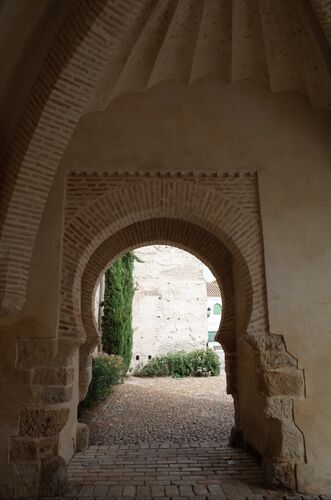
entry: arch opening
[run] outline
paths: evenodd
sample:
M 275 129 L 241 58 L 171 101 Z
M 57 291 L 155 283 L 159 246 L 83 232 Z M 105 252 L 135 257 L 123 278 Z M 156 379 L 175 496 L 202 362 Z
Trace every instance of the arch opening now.
M 207 265 L 213 272 L 220 286 L 223 304 L 223 311 L 222 318 L 216 338 L 221 344 L 225 353 L 225 367 L 227 375 L 227 391 L 235 397 L 236 391 L 236 346 L 235 303 L 233 269 L 233 257 L 222 243 L 202 228 L 179 220 L 164 218 L 166 219 L 150 219 L 127 227 L 102 243 L 91 257 L 87 264 L 82 277 L 81 308 L 82 327 L 86 336 L 86 340 L 81 349 L 87 357 L 87 362 L 90 363 L 91 352 L 99 341 L 99 334 L 93 311 L 95 284 L 111 263 L 120 256 L 139 247 L 154 244 L 172 245 L 189 252 Z M 242 334 L 247 326 L 249 315 L 245 305 L 251 303 L 252 299 L 246 296 L 243 302 L 245 304 L 241 311 L 242 317 L 238 325 L 243 328 Z M 85 382 L 86 378 L 84 375 L 81 387 L 81 396 L 85 394 L 88 386 Z M 249 282 L 248 276 L 245 282 Z
M 49 358 L 35 360 L 36 344 L 40 353 L 52 349 L 51 362 L 58 368 L 63 366 L 67 377 L 57 399 L 65 406 L 52 408 L 54 390 L 51 383 L 42 388 L 48 397 L 44 407 L 57 418 L 60 410 L 66 413 L 59 426 L 58 454 L 68 459 L 74 451 L 67 442 L 80 443 L 81 426 L 77 422 L 76 410 L 79 401 L 86 393 L 91 377 L 91 354 L 99 339 L 93 312 L 93 294 L 97 280 L 111 262 L 124 253 L 147 244 L 172 244 L 193 254 L 210 268 L 221 285 L 223 300 L 222 321 L 216 339 L 220 340 L 226 355 L 227 391 L 233 396 L 236 416 L 233 442 L 250 446 L 263 458 L 265 481 L 296 488 L 296 464 L 304 462 L 304 439 L 293 418 L 293 398 L 301 397 L 304 392 L 303 373 L 298 369 L 297 361 L 288 354 L 283 338 L 268 331 L 262 238 L 255 175 L 198 177 L 189 176 L 100 175 L 70 175 L 67 182 L 63 243 L 58 335 L 56 341 L 41 340 L 20 339 L 18 346 L 18 366 L 30 369 L 34 375 L 35 366 L 49 368 Z M 22 417 L 35 420 L 35 409 L 22 410 Z M 83 204 L 80 189 L 85 193 Z
M 130 372 L 142 367 L 146 361 L 148 352 L 152 352 L 153 356 L 171 353 L 171 348 L 180 351 L 207 347 L 215 351 L 221 362 L 221 370 L 224 370 L 224 352 L 215 337 L 219 330 L 222 311 L 222 291 L 214 275 L 207 266 L 189 252 L 172 245 L 147 245 L 134 250 L 130 255 L 129 261 L 118 262 L 120 268 L 130 266 L 129 274 L 132 278 L 132 316 L 133 348 Z M 102 334 L 105 310 L 105 295 L 110 298 L 114 281 L 113 272 L 117 275 L 119 271 L 109 266 L 106 272 L 98 279 L 93 293 L 94 301 L 94 316 L 100 337 Z M 109 305 L 106 314 L 111 321 Z M 105 350 L 101 340 L 101 345 L 98 350 Z M 217 312 L 212 311 L 217 305 Z
M 95 364 L 104 359 L 116 362 L 116 358 L 106 358 L 103 353 L 124 355 L 125 359 L 130 348 L 124 348 L 129 344 L 118 342 L 119 335 L 126 339 L 128 334 L 127 321 L 119 319 L 132 314 L 129 302 L 123 301 L 122 278 L 127 282 L 127 265 L 133 258 L 134 293 L 132 309 L 133 344 L 130 367 L 124 386 L 116 387 L 113 395 L 99 406 L 80 413 L 80 419 L 90 426 L 91 444 L 95 445 L 151 443 L 177 443 L 210 441 L 216 444 L 228 442 L 233 424 L 233 398 L 226 394 L 226 381 L 223 356 L 214 349 L 217 342 L 208 342 L 207 301 L 207 285 L 215 280 L 210 271 L 206 282 L 206 267 L 191 253 L 171 245 L 150 245 L 136 248 L 129 258 L 114 259 L 112 271 L 107 272 L 104 285 L 106 301 L 106 325 L 111 325 L 102 339 L 102 349 L 93 352 L 93 376 L 97 375 Z M 169 378 L 169 372 L 165 372 L 160 356 L 173 362 L 174 376 Z M 123 411 L 127 416 L 125 430 L 122 422 L 116 420 L 117 411 Z M 128 410 L 133 407 L 139 408 L 139 419 L 133 419 Z M 109 342 L 109 332 L 115 332 L 115 343 Z M 95 384 L 94 382 L 84 405 L 89 403 Z M 216 359 L 221 360 L 221 371 L 216 370 Z M 97 304 L 105 299 L 96 289 L 98 296 Z M 141 377 L 152 370 L 153 378 Z M 114 417 L 118 424 L 118 428 L 114 428 L 111 422 Z M 113 306 L 116 310 L 113 322 L 111 321 Z M 123 405 L 120 409 L 121 394 L 123 394 Z M 168 375 L 167 379 L 154 378 Z M 144 432 L 147 424 L 150 433 Z M 95 307 L 93 318 L 97 319 Z M 147 370 L 141 371 L 147 364 Z M 142 403 L 142 392 L 145 396 Z M 188 378 L 188 374 L 196 375 Z

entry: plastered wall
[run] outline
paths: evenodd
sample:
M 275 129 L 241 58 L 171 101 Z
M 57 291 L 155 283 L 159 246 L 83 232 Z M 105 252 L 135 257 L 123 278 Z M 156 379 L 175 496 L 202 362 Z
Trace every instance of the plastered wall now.
M 240 83 L 230 88 L 212 80 L 189 87 L 172 84 L 158 86 L 145 95 L 140 94 L 123 96 L 113 102 L 108 113 L 93 115 L 82 120 L 63 163 L 69 171 L 82 168 L 101 169 L 107 164 L 118 170 L 155 169 L 216 171 L 223 170 L 257 170 L 264 242 L 270 332 L 283 334 L 288 349 L 299 361 L 299 366 L 305 369 L 307 399 L 295 403 L 294 416 L 305 436 L 307 464 L 300 466 L 299 477 L 301 488 L 314 491 L 329 489 L 329 451 L 331 447 L 329 420 L 331 413 L 330 385 L 328 381 L 328 364 L 326 354 L 330 350 L 329 279 L 330 244 L 331 240 L 329 217 L 331 206 L 329 191 L 331 176 L 329 164 L 330 152 L 330 118 L 328 112 L 313 111 L 299 95 L 285 93 L 271 94 L 252 82 Z M 325 397 L 320 398 L 321 386 Z

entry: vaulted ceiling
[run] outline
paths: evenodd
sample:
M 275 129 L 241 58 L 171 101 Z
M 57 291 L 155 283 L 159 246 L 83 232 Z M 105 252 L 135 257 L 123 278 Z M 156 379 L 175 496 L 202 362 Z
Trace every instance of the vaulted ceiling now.
M 115 96 L 125 92 L 143 92 L 160 82 L 173 80 L 189 84 L 206 77 L 216 78 L 230 85 L 241 80 L 250 80 L 272 91 L 297 92 L 315 109 L 331 110 L 331 0 L 216 0 L 0 0 L 0 60 L 5 61 L 0 84 L 0 139 L 3 171 L 0 201 L 1 250 L 0 271 L 6 278 L 6 293 L 16 289 L 24 297 L 32 249 L 49 191 L 61 159 L 80 118 L 91 111 L 104 109 Z M 17 284 L 17 260 L 21 283 Z M 17 254 L 11 249 L 20 247 Z

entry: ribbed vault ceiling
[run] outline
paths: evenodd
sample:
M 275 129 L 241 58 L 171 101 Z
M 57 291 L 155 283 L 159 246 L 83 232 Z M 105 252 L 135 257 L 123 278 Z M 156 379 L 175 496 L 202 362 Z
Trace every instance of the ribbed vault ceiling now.
M 316 14 L 320 24 L 323 30 L 325 37 L 328 43 L 331 48 L 331 0 L 310 0 L 313 8 Z
M 151 7 L 146 15 L 139 16 L 110 55 L 111 63 L 102 78 L 91 106 L 92 109 L 103 109 L 113 97 L 124 92 L 144 91 L 162 81 L 175 80 L 190 84 L 204 77 L 214 77 L 231 84 L 244 79 L 253 80 L 273 91 L 295 90 L 308 100 L 313 107 L 327 109 L 331 108 L 331 83 L 329 62 L 313 27 L 312 11 L 303 0 L 159 0 L 155 2 L 147 0 Z M 312 0 L 326 34 L 330 35 L 327 25 L 331 18 L 331 2 L 324 0 Z

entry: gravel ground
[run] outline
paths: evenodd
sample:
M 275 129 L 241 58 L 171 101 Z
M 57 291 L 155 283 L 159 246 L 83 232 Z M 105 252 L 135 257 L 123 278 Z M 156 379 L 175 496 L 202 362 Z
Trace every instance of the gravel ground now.
M 90 429 L 90 444 L 100 445 L 123 444 L 135 444 L 153 442 L 163 443 L 167 442 L 182 443 L 193 441 L 227 441 L 234 422 L 234 410 L 231 396 L 226 395 L 226 381 L 225 374 L 216 377 L 172 379 L 168 377 L 164 378 L 145 378 L 129 377 L 123 385 L 116 386 L 113 392 L 106 401 L 88 410 L 81 416 L 80 420 L 87 423 Z

